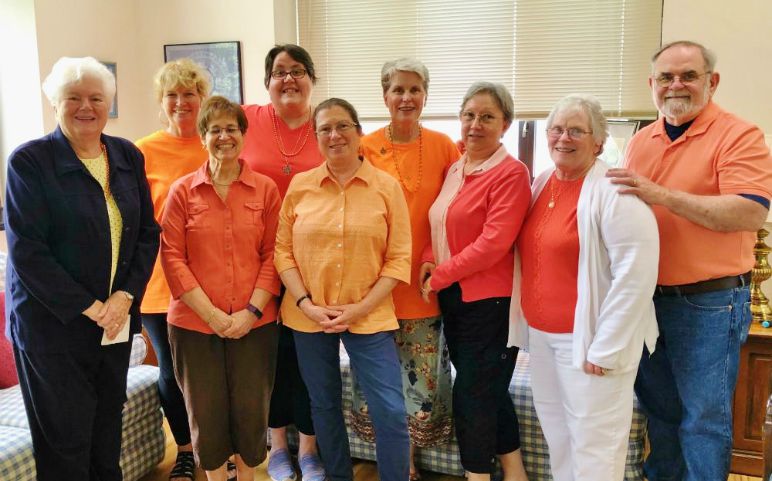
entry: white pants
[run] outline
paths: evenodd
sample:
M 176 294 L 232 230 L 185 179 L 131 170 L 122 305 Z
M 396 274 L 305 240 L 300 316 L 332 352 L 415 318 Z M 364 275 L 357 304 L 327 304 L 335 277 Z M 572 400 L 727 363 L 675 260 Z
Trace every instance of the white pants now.
M 623 481 L 624 471 L 632 419 L 633 401 L 633 386 L 637 372 L 635 368 L 625 372 L 608 371 L 604 376 L 590 375 L 572 366 L 572 334 L 553 334 L 529 328 L 529 344 L 531 380 L 535 408 L 549 448 L 551 469 L 554 481 Z

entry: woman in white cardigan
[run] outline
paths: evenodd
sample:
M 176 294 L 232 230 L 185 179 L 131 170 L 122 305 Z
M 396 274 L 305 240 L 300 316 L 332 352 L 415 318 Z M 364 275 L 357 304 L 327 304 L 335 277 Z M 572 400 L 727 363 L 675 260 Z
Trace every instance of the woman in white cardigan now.
M 649 207 L 634 196 L 623 195 L 603 176 L 608 168 L 598 157 L 607 136 L 607 124 L 598 101 L 590 95 L 571 95 L 560 100 L 547 119 L 548 146 L 555 168 L 540 175 L 534 182 L 531 207 L 518 241 L 519 260 L 516 264 L 512 301 L 509 343 L 529 350 L 534 405 L 549 447 L 552 473 L 555 481 L 621 481 L 623 477 L 633 406 L 633 386 L 644 343 L 652 351 L 658 334 L 652 298 L 656 282 L 659 244 L 656 221 Z

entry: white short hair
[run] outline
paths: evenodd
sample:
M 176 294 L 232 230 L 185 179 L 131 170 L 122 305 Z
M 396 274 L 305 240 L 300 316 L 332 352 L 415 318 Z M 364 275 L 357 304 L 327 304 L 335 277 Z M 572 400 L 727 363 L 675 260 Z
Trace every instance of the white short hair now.
M 55 106 L 60 100 L 63 90 L 69 85 L 80 82 L 84 77 L 91 77 L 100 81 L 108 104 L 108 108 L 111 108 L 116 90 L 116 83 L 114 75 L 104 64 L 92 57 L 61 57 L 53 66 L 51 71 L 42 83 L 42 89 L 51 104 Z

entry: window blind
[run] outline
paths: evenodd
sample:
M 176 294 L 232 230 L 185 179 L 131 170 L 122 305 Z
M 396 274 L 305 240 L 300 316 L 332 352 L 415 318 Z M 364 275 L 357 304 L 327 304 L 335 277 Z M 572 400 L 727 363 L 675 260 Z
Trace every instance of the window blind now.
M 428 100 L 423 116 L 429 118 L 456 117 L 465 91 L 473 81 L 482 80 L 504 83 L 513 94 L 518 119 L 543 118 L 559 98 L 570 93 L 581 92 L 596 95 L 609 115 L 617 117 L 643 117 L 656 115 L 646 82 L 649 71 L 649 58 L 660 44 L 662 3 L 650 0 L 595 0 L 591 2 L 572 0 L 374 0 L 354 2 L 350 0 L 298 0 L 298 42 L 307 49 L 314 60 L 319 78 L 311 101 L 315 103 L 333 96 L 345 98 L 355 106 L 363 118 L 373 119 L 389 117 L 383 102 L 379 70 L 385 61 L 404 56 L 416 57 L 425 63 L 431 73 Z

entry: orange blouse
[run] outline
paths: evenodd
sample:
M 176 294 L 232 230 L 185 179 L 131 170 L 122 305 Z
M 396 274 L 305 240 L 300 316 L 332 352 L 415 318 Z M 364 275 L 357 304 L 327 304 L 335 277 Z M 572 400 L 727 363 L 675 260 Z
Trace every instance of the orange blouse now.
M 305 286 L 315 304 L 329 306 L 357 303 L 365 297 L 380 277 L 389 277 L 405 283 L 410 283 L 410 251 L 411 247 L 409 217 L 407 206 L 398 181 L 365 160 L 350 181 L 342 188 L 333 178 L 325 164 L 294 176 L 282 205 L 276 243 L 275 262 L 278 273 L 294 268 L 298 269 Z M 353 333 L 365 334 L 398 329 L 398 325 L 391 296 L 387 297 L 365 317 L 354 322 L 348 330 Z M 304 332 L 319 332 L 323 329 L 315 322 L 307 318 L 296 305 L 296 299 L 287 291 L 282 299 L 281 314 L 283 323 L 292 329 Z
M 261 288 L 275 295 L 279 294 L 280 284 L 273 262 L 275 240 L 280 204 L 278 189 L 273 181 L 266 176 L 253 172 L 243 162 L 239 178 L 231 184 L 225 202 L 217 195 L 208 172 L 208 162 L 192 173 L 183 177 L 172 185 L 162 221 L 161 254 L 163 268 L 173 297 L 167 317 L 168 323 L 183 328 L 209 334 L 213 333 L 210 327 L 179 299 L 181 295 L 200 286 L 215 306 L 229 314 L 246 308 L 255 288 Z M 272 299 L 263 310 L 263 317 L 255 322 L 253 328 L 275 321 L 277 312 L 276 302 Z
M 436 316 L 440 313 L 436 295 L 431 295 L 429 305 L 422 300 L 419 289 L 421 284 L 419 277 L 422 253 L 431 242 L 431 231 L 428 215 L 429 210 L 441 189 L 447 168 L 461 156 L 453 141 L 442 133 L 422 128 L 421 138 L 406 144 L 393 144 L 387 139 L 386 129 L 382 128 L 362 138 L 361 145 L 364 155 L 376 167 L 388 173 L 399 180 L 408 205 L 412 241 L 411 284 L 399 284 L 392 292 L 396 314 L 399 319 L 416 319 Z
M 568 181 L 559 181 L 553 174 L 532 207 L 523 226 L 517 243 L 522 265 L 521 305 L 529 326 L 542 331 L 553 333 L 572 333 L 577 299 L 577 288 L 579 253 L 579 242 L 577 220 L 577 206 L 584 178 Z M 554 208 L 547 206 L 554 198 Z

